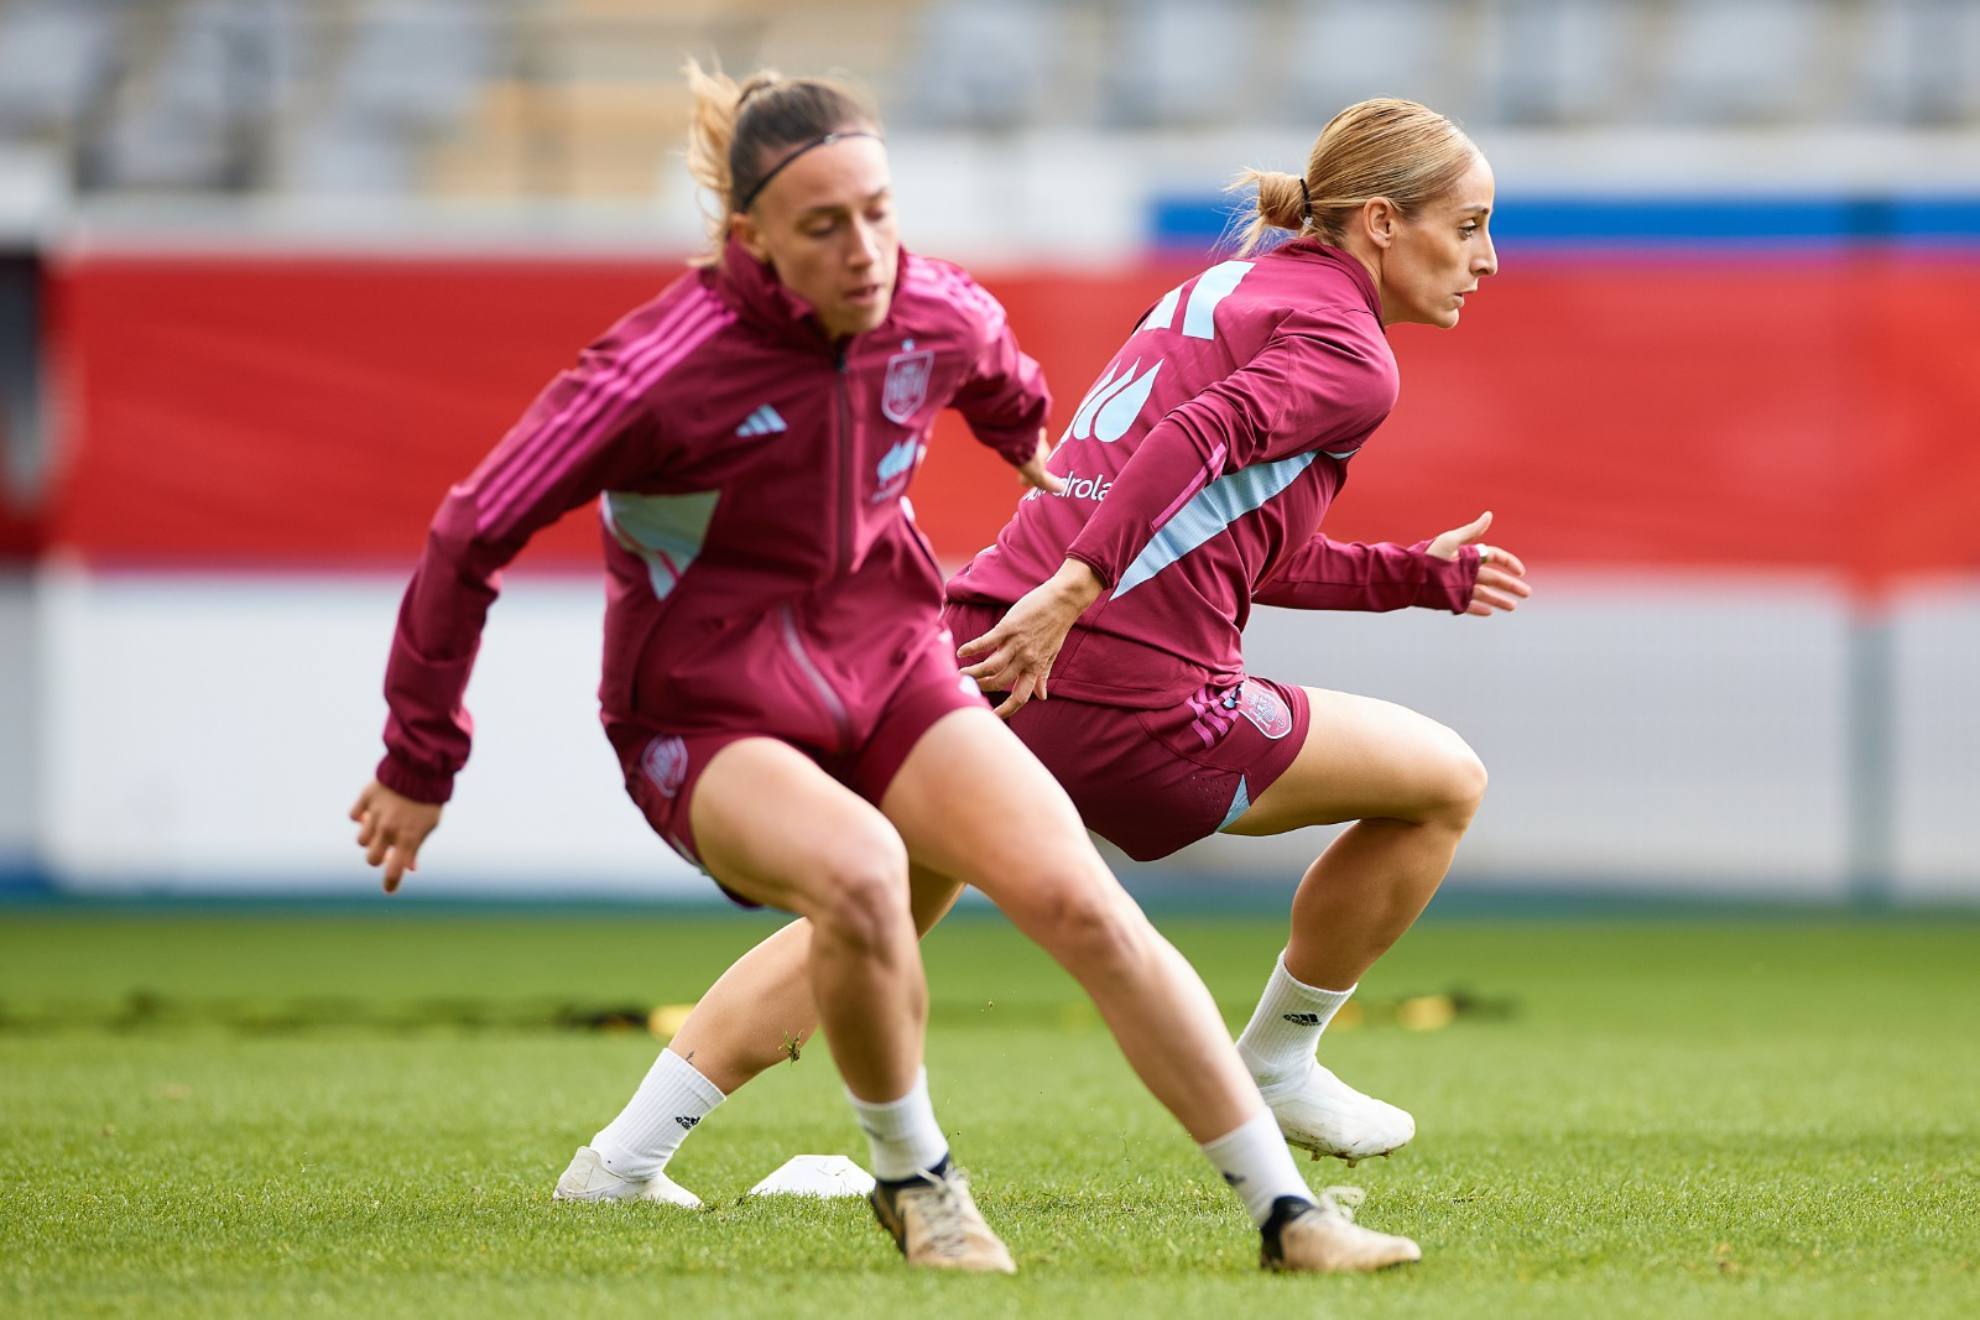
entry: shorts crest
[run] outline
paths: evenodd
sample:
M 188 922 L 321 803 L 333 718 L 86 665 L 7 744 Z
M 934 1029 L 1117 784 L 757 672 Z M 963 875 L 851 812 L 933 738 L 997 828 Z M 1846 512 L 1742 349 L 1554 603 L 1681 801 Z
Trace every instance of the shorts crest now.
M 1283 739 L 1293 728 L 1293 718 L 1287 703 L 1270 688 L 1246 678 L 1239 691 L 1238 707 L 1241 714 L 1256 726 L 1265 737 L 1274 740 Z
M 655 738 L 649 742 L 641 757 L 641 767 L 654 786 L 665 798 L 675 798 L 685 781 L 688 767 L 688 752 L 681 737 L 668 735 Z

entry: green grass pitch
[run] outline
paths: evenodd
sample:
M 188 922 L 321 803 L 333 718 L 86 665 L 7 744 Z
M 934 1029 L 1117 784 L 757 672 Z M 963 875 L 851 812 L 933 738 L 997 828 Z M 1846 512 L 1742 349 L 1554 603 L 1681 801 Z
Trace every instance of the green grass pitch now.
M 1184 1137 L 1139 1089 L 1073 984 L 991 916 L 962 915 L 930 938 L 932 1094 L 985 1210 L 1021 1263 L 1016 1279 L 909 1276 L 862 1204 L 738 1199 L 790 1153 L 863 1151 L 822 1043 L 755 1084 L 705 1122 L 672 1169 L 712 1210 L 553 1205 L 548 1192 L 572 1150 L 617 1109 L 653 1056 L 648 1036 L 545 1026 L 555 1004 L 650 1004 L 690 999 L 768 924 L 708 914 L 445 914 L 382 904 L 377 915 L 0 912 L 0 1315 L 934 1315 L 1777 1316 L 1980 1316 L 1980 927 L 1969 920 L 1434 920 L 1405 939 L 1363 985 L 1370 1001 L 1461 985 L 1512 1008 L 1421 1032 L 1373 1022 L 1327 1036 L 1321 1056 L 1351 1081 L 1415 1111 L 1420 1136 L 1393 1160 L 1300 1165 L 1312 1181 L 1365 1187 L 1364 1221 L 1419 1238 L 1423 1264 L 1372 1278 L 1273 1278 L 1255 1271 L 1255 1233 Z M 1239 1024 L 1283 937 L 1279 919 L 1163 920 Z

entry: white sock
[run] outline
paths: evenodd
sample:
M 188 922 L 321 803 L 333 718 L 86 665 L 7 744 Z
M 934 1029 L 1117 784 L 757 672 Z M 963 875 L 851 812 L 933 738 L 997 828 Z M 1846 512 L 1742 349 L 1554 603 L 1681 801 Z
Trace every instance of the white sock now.
M 688 1134 L 726 1095 L 681 1056 L 664 1049 L 623 1111 L 594 1137 L 591 1144 L 610 1171 L 628 1179 L 647 1179 L 662 1170 Z
M 916 1083 L 906 1095 L 894 1101 L 878 1103 L 864 1101 L 846 1091 L 860 1125 L 869 1138 L 874 1178 L 896 1182 L 938 1165 L 947 1154 L 947 1141 L 936 1121 L 928 1093 L 925 1067 L 918 1072 Z
M 1283 951 L 1249 1022 L 1237 1040 L 1238 1051 L 1262 1090 L 1303 1081 L 1314 1058 L 1318 1041 L 1328 1022 L 1355 991 L 1355 985 L 1343 990 L 1328 990 L 1306 985 L 1287 972 Z
M 1286 1195 L 1309 1201 L 1313 1199 L 1294 1162 L 1277 1123 L 1269 1111 L 1262 1111 L 1227 1135 L 1199 1147 L 1245 1205 L 1255 1223 L 1262 1227 L 1270 1216 L 1275 1200 Z

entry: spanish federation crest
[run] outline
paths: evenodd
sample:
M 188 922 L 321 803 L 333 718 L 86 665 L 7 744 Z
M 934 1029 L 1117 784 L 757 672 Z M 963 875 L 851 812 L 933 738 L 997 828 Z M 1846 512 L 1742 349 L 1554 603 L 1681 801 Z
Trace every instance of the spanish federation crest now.
M 1238 696 L 1238 710 L 1269 739 L 1276 740 L 1283 738 L 1293 729 L 1293 718 L 1286 702 L 1270 689 L 1247 678 L 1241 686 Z
M 886 417 L 898 424 L 907 425 L 926 401 L 934 354 L 932 350 L 912 351 L 912 340 L 904 344 L 904 350 L 889 359 L 883 387 L 881 406 Z
M 688 754 L 683 740 L 676 736 L 659 736 L 650 741 L 642 754 L 642 768 L 656 789 L 666 798 L 674 798 L 684 784 L 688 767 Z

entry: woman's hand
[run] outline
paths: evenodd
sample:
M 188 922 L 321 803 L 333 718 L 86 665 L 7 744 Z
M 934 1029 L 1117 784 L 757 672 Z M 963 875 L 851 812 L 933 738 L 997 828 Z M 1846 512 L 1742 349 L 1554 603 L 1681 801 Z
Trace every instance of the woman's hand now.
M 1047 439 L 1047 432 L 1041 428 L 1033 457 L 1016 468 L 1021 479 L 1028 486 L 1046 493 L 1055 494 L 1062 493 L 1065 487 L 1064 480 L 1046 471 L 1046 463 L 1052 451 Z
M 1048 699 L 1047 682 L 1053 662 L 1074 623 L 1099 594 L 1103 584 L 1086 564 L 1069 558 L 1054 577 L 1022 597 L 989 632 L 960 646 L 957 654 L 961 660 L 984 657 L 961 670 L 987 692 L 1009 693 L 995 713 L 1006 720 L 1035 695 L 1041 700 Z
M 1526 571 L 1522 561 L 1510 551 L 1483 543 L 1481 539 L 1491 524 L 1494 515 L 1488 510 L 1470 523 L 1437 536 L 1428 546 L 1428 553 L 1446 560 L 1456 560 L 1463 546 L 1478 543 L 1480 567 L 1466 614 L 1487 617 L 1497 611 L 1512 612 L 1520 600 L 1530 597 L 1533 589 L 1524 580 Z
M 393 791 L 374 780 L 367 785 L 349 812 L 350 819 L 361 824 L 356 843 L 366 850 L 366 863 L 373 867 L 384 866 L 383 887 L 387 894 L 395 893 L 405 873 L 416 869 L 417 851 L 439 823 L 443 808 L 438 804 L 421 803 Z

